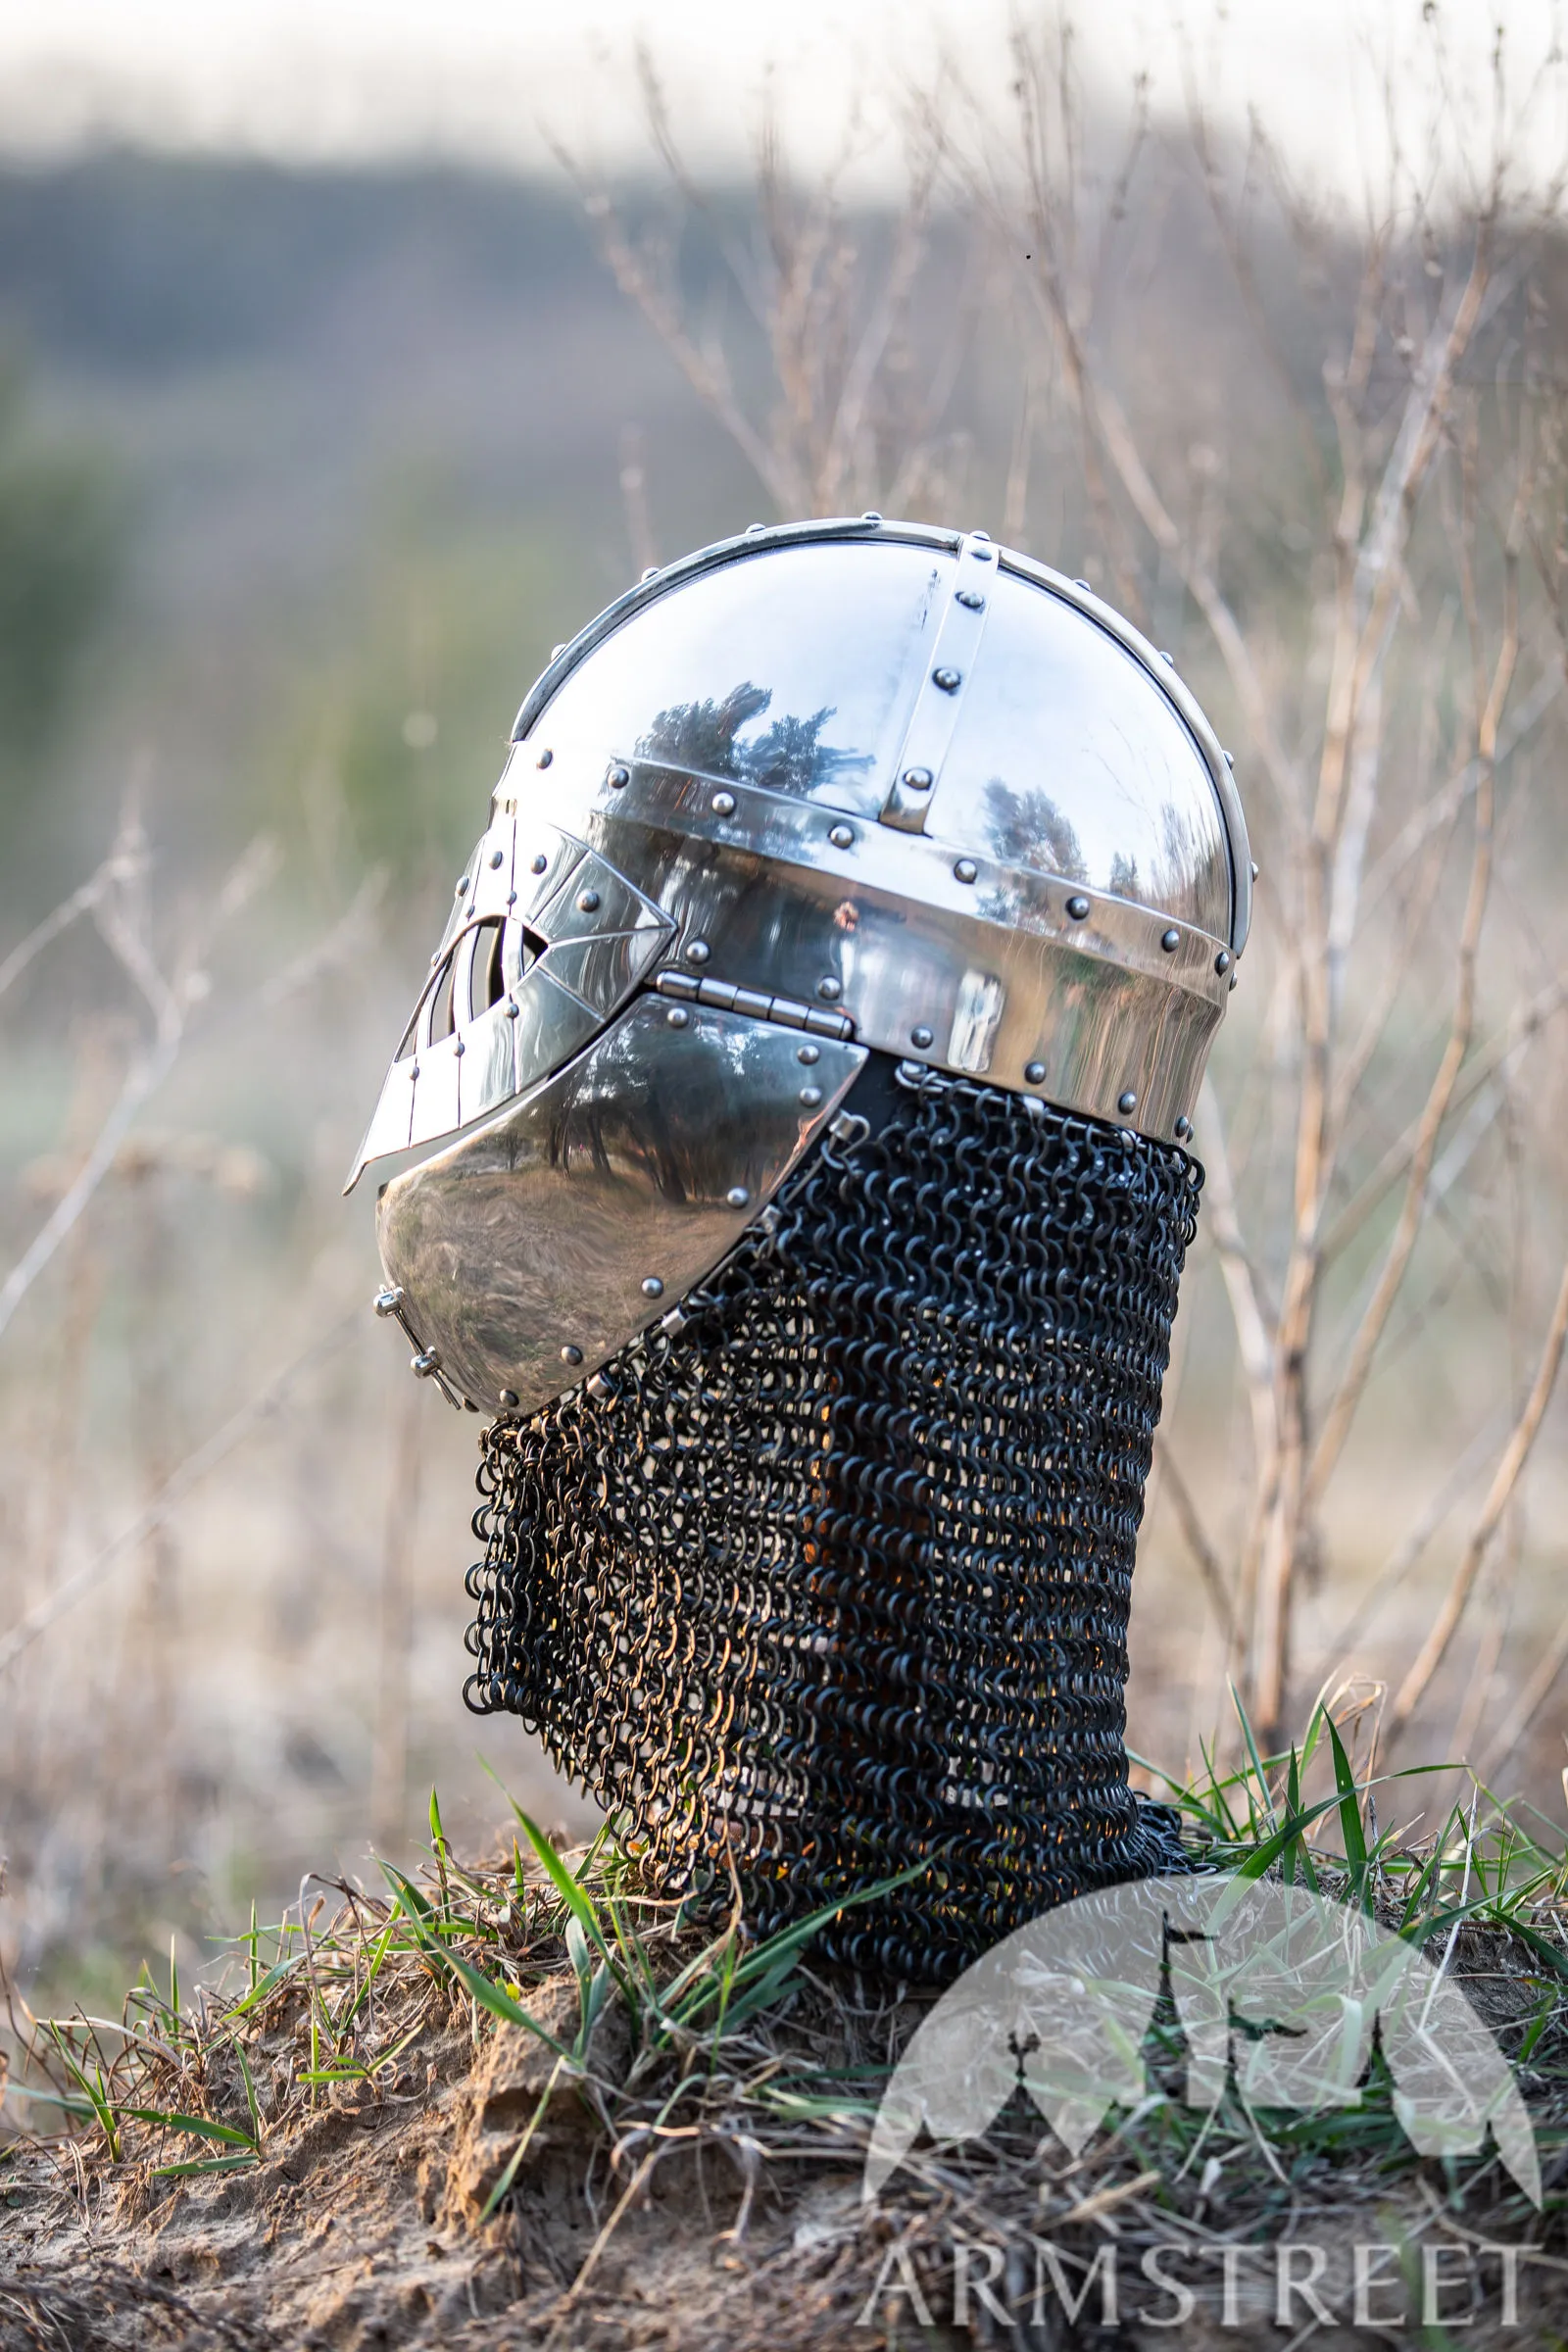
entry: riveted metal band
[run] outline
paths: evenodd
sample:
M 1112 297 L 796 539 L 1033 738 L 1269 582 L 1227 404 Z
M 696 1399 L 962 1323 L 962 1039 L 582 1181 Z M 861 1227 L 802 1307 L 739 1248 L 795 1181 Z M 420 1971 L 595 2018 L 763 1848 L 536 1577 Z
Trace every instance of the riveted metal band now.
M 963 536 L 929 661 L 911 711 L 901 752 L 881 810 L 881 823 L 908 832 L 923 833 L 944 763 L 956 727 L 965 688 L 983 637 L 997 563 L 996 550 L 986 535 L 973 533 Z
M 694 998 L 710 964 L 710 986 L 755 1004 L 815 1006 L 847 1016 L 861 1044 L 1052 1101 L 1169 1142 L 1189 1133 L 1207 1052 L 1229 995 L 1213 936 L 1128 902 L 981 857 L 966 860 L 970 878 L 960 879 L 950 848 L 922 836 L 876 826 L 838 846 L 831 811 L 736 781 L 717 811 L 710 783 L 628 757 L 623 786 L 557 761 L 551 795 L 606 863 L 635 870 L 676 929 L 655 984 Z M 507 812 L 529 770 L 499 787 L 498 810 Z

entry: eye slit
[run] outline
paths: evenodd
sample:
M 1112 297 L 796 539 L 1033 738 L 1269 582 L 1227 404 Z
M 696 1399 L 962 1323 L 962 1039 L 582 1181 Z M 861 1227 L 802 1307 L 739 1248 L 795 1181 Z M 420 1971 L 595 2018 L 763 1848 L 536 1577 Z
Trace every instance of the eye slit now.
M 453 1036 L 455 1027 L 453 1001 L 454 970 L 455 958 L 449 955 L 442 968 L 434 993 L 431 1010 L 430 1039 L 432 1043 L 437 1043 Z
M 474 940 L 471 978 L 471 1008 L 475 1017 L 488 1010 L 500 1001 L 504 993 L 502 955 L 503 926 L 499 920 L 480 923 Z

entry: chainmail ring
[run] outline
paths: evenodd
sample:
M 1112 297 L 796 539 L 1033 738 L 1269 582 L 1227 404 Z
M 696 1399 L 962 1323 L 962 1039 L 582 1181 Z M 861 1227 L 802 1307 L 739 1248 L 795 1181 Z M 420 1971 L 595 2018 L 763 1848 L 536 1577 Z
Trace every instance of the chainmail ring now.
M 1028 1918 L 1086 1889 L 1184 1865 L 1173 1815 L 1130 1792 L 1123 1742 L 1130 1582 L 1182 1264 L 1193 1235 L 1201 1169 L 1180 1150 L 1007 1093 L 874 1059 L 848 1105 L 876 1114 L 820 1139 L 731 1254 L 681 1307 L 586 1382 L 529 1419 L 499 1419 L 481 1437 L 469 1706 L 518 1714 L 559 1765 L 619 1818 L 667 1888 L 725 1904 L 736 1877 L 752 1932 L 763 1935 L 918 1864 L 920 1876 L 833 1921 L 816 1949 L 899 1980 L 942 1983 Z

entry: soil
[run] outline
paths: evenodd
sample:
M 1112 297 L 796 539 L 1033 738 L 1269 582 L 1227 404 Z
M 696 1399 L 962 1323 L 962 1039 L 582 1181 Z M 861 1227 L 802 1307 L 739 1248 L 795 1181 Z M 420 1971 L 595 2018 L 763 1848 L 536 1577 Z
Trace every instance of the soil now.
M 981 2159 L 921 2156 L 872 2209 L 860 2204 L 865 2130 L 814 2119 L 765 2128 L 745 2100 L 691 2127 L 649 2119 L 612 2132 L 593 2088 L 622 2079 L 631 2057 L 627 2026 L 612 2003 L 596 2025 L 584 2082 L 558 2082 L 493 2219 L 484 2210 L 552 2079 L 551 2051 L 518 2028 L 457 2019 L 430 2033 L 376 2097 L 344 2083 L 266 2143 L 266 2161 L 225 2175 L 157 2180 L 149 2156 L 111 2165 L 79 2138 L 14 2144 L 0 2170 L 0 2347 L 10 2352 L 140 2352 L 141 2347 L 476 2352 L 589 2346 L 776 2352 L 811 2347 L 1158 2345 L 1559 2344 L 1568 2326 L 1568 2272 L 1561 2218 L 1568 2164 L 1543 2132 L 1548 2197 L 1543 2217 L 1508 2199 L 1494 2164 L 1472 2163 L 1468 2180 L 1430 2162 L 1329 2164 L 1245 2151 L 1217 2182 L 1196 2168 L 1179 2181 L 1107 2132 L 1072 2164 L 1019 2101 Z M 1326 2252 L 1316 2287 L 1338 2318 L 1322 2327 L 1299 2295 L 1279 2320 L 1278 2240 Z M 1183 2320 L 1139 2265 L 1154 2242 L 1176 2247 L 1199 2299 Z M 1517 2011 L 1518 1996 L 1480 1940 L 1466 1936 L 1477 2005 Z M 577 1984 L 565 1971 L 529 1996 L 541 2024 L 564 2034 L 576 2011 Z M 1366 2328 L 1353 2326 L 1355 2244 L 1380 2245 Z M 1437 2331 L 1419 2327 L 1426 2246 L 1440 2246 Z M 808 2019 L 815 2053 L 834 2015 L 853 2019 L 853 1989 L 838 1988 Z M 1513 2318 L 1498 2245 L 1533 2247 L 1515 2274 Z M 1221 2286 L 1225 2244 L 1244 2247 L 1228 2307 Z M 1075 2321 L 1064 2308 L 1097 2259 L 1102 2268 Z M 1041 2242 L 1058 2250 L 1062 2278 L 1041 2270 Z M 1107 2269 L 1118 2280 L 1115 2325 L 1103 2300 Z
M 831 2342 L 821 2292 L 833 2248 L 857 2235 L 860 2160 L 771 2166 L 764 2183 L 750 2150 L 671 2146 L 611 2231 L 582 2284 L 584 2268 L 636 2161 L 612 2174 L 599 2122 L 570 2086 L 553 2097 L 502 2212 L 485 2223 L 482 2208 L 550 2077 L 551 2054 L 514 2028 L 502 2028 L 472 2070 L 470 2036 L 453 2033 L 449 2047 L 423 2051 L 425 2081 L 369 2101 L 333 2103 L 307 2122 L 270 2161 L 241 2173 L 169 2182 L 89 2175 L 65 2144 L 19 2149 L 0 2174 L 0 2346 L 57 2346 L 74 2352 L 154 2344 L 329 2347 L 344 2352 L 395 2346 L 686 2345 L 697 2331 L 732 2345 Z M 802 2323 L 791 2327 L 792 2266 L 804 2261 Z M 846 2339 L 874 2344 L 878 2333 L 862 2329 Z M 618 2055 L 595 2046 L 596 2066 Z

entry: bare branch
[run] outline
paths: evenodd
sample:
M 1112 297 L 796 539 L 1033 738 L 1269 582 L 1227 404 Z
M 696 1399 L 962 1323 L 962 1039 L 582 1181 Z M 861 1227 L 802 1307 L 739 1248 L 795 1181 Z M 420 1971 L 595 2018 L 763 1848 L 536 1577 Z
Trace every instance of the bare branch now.
M 1470 1059 L 1452 1094 L 1447 1116 L 1452 1117 L 1468 1107 L 1497 1073 L 1512 1073 L 1529 1043 L 1568 1003 L 1568 974 L 1562 974 L 1524 1004 L 1516 1007 L 1505 1029 Z M 1388 1193 L 1410 1168 L 1424 1128 L 1424 1111 L 1389 1149 L 1322 1237 L 1319 1250 L 1325 1264 L 1340 1254 Z
M 1428 1636 L 1396 1697 L 1389 1721 L 1390 1736 L 1395 1736 L 1407 1724 L 1446 1655 L 1497 1527 L 1528 1460 L 1554 1388 L 1568 1332 L 1568 1265 L 1565 1261 L 1556 1300 L 1532 1388 L 1509 1439 L 1448 1592 Z
M 1454 1509 L 1495 1441 L 1496 1419 L 1489 1419 L 1471 1440 L 1450 1471 L 1328 1645 L 1323 1673 L 1325 1681 L 1338 1674 L 1348 1660 L 1348 1654 L 1386 1600 L 1396 1592 L 1418 1563 L 1436 1535 Z
M 1564 1618 L 1497 1733 L 1490 1742 L 1475 1769 L 1480 1780 L 1489 1780 L 1497 1767 L 1518 1747 L 1553 1690 L 1568 1657 L 1568 1617 Z
M 1260 1467 L 1271 1458 L 1277 1442 L 1273 1351 L 1269 1329 L 1272 1318 L 1264 1308 L 1259 1279 L 1246 1249 L 1238 1219 L 1236 1199 L 1223 1123 L 1211 1080 L 1205 1075 L 1202 1097 L 1205 1181 L 1209 1203 L 1206 1225 L 1220 1259 L 1252 1418 L 1255 1461 Z
M 1177 1519 L 1197 1565 L 1219 1625 L 1229 1643 L 1235 1637 L 1235 1614 L 1233 1600 L 1217 1556 L 1204 1530 L 1192 1494 L 1178 1468 L 1168 1442 L 1161 1436 L 1156 1438 L 1156 1452 Z
M 1503 639 L 1490 677 L 1478 676 L 1477 758 L 1483 775 L 1476 794 L 1475 842 L 1468 898 L 1457 946 L 1455 999 L 1448 1039 L 1417 1126 L 1404 1201 L 1377 1284 L 1354 1340 L 1348 1364 L 1322 1427 L 1305 1484 L 1308 1495 L 1319 1496 L 1347 1440 L 1391 1311 L 1402 1286 L 1423 1222 L 1429 1178 L 1436 1149 L 1471 1041 L 1475 1016 L 1477 957 L 1491 884 L 1496 736 L 1518 654 L 1517 533 L 1512 533 L 1507 553 Z M 1459 556 L 1468 595 L 1473 598 L 1472 567 L 1467 544 Z
M 212 933 L 227 923 L 272 869 L 276 850 L 265 835 L 247 847 L 212 899 L 203 926 L 192 932 L 171 977 L 161 971 L 147 939 L 138 887 L 147 865 L 138 820 L 131 816 L 121 838 L 127 846 L 118 865 L 112 856 L 113 878 L 90 907 L 98 929 L 154 1013 L 154 1034 L 144 1050 L 132 1058 L 118 1095 L 79 1169 L 24 1253 L 0 1285 L 0 1336 L 6 1331 L 25 1296 L 51 1261 L 114 1165 L 136 1115 L 173 1066 L 182 1046 L 191 1012 L 209 994 L 201 957 Z
M 94 873 L 25 936 L 0 963 L 0 996 L 13 986 L 39 954 L 83 914 L 96 909 L 112 890 L 123 887 L 145 870 L 146 845 L 138 823 L 131 822 L 128 832 L 124 824 L 114 849 Z
M 357 1306 L 340 1317 L 319 1340 L 276 1373 L 172 1474 L 143 1511 L 0 1638 L 0 1675 L 9 1669 L 25 1650 L 122 1559 L 136 1552 L 150 1535 L 166 1523 L 191 1490 L 260 1423 L 282 1404 L 299 1380 L 334 1353 L 363 1323 L 364 1308 Z
M 377 865 L 367 872 L 348 906 L 321 939 L 270 976 L 256 990 L 255 1004 L 269 1011 L 362 952 L 373 934 L 373 918 L 385 899 L 390 877 L 389 868 Z

